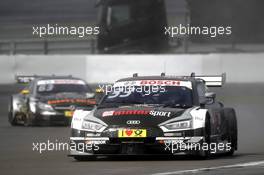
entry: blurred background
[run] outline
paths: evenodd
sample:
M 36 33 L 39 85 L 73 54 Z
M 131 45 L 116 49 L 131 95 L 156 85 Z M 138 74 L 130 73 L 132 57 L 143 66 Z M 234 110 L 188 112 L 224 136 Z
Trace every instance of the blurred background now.
M 22 1 L 18 0 L 0 1 L 0 54 L 10 55 L 17 54 L 94 54 L 98 53 L 97 38 L 89 36 L 82 38 L 75 36 L 62 36 L 56 35 L 45 38 L 40 38 L 36 36 L 32 35 L 32 26 L 43 26 L 47 24 L 56 24 L 64 26 L 95 26 L 102 21 L 99 20 L 100 8 L 96 7 L 97 0 L 77 0 L 73 1 L 69 0 L 26 0 Z M 214 38 L 199 35 L 189 36 L 186 35 L 173 38 L 169 49 L 158 53 L 185 53 L 238 52 L 260 52 L 264 50 L 264 22 L 262 18 L 264 14 L 263 8 L 264 4 L 263 0 L 168 0 L 164 0 L 165 5 L 164 14 L 165 12 L 167 26 L 176 26 L 180 24 L 189 24 L 192 26 L 232 26 L 232 35 Z M 120 54 L 133 53 L 153 53 L 153 51 L 129 50 L 121 42 L 122 47 L 114 46 L 120 48 L 113 52 Z M 157 14 L 157 10 L 153 10 L 153 14 Z M 139 14 L 141 8 L 137 8 Z M 127 39 L 125 35 L 123 40 Z M 124 30 L 129 30 L 129 27 Z
M 260 160 L 264 159 L 263 119 L 264 75 L 264 21 L 263 0 L 111 0 L 96 7 L 96 0 L 0 0 L 0 7 L 0 133 L 2 140 L 0 144 L 1 155 L 0 160 L 0 167 L 2 174 L 21 174 L 21 171 L 34 175 L 49 172 L 53 174 L 75 174 L 79 172 L 94 174 L 150 174 L 161 172 L 226 165 Z M 227 72 L 227 84 L 222 88 L 213 89 L 217 94 L 217 98 L 227 106 L 234 107 L 237 113 L 239 138 L 239 149 L 234 157 L 222 157 L 201 161 L 184 159 L 174 160 L 168 160 L 134 161 L 129 159 L 125 161 L 107 161 L 76 163 L 67 158 L 67 152 L 53 152 L 42 155 L 32 152 L 32 142 L 48 139 L 68 142 L 70 129 L 53 127 L 37 128 L 10 127 L 7 119 L 8 103 L 12 94 L 18 93 L 21 88 L 15 82 L 15 75 L 71 75 L 82 78 L 95 87 L 99 83 L 112 83 L 118 79 L 130 76 L 134 73 L 141 75 L 160 75 L 161 71 L 169 75 L 190 75 L 192 71 L 199 75 L 214 75 Z M 102 35 L 97 37 L 89 36 L 82 38 L 75 36 L 59 36 L 55 35 L 42 38 L 32 35 L 32 26 L 45 26 L 49 24 L 57 24 L 63 26 L 102 26 Z M 163 26 L 176 26 L 180 24 L 198 26 L 232 26 L 232 36 L 212 38 L 198 35 L 192 36 L 184 35 L 173 38 L 164 38 Z M 115 14 L 112 10 L 119 9 L 116 14 L 122 17 L 127 4 L 132 8 L 137 7 L 130 15 L 134 15 L 137 20 L 129 20 L 123 25 L 116 27 L 108 26 L 107 14 Z M 254 167 L 247 171 L 238 167 L 228 174 L 263 174 L 263 166 L 258 170 Z M 133 4 L 142 3 L 139 8 Z

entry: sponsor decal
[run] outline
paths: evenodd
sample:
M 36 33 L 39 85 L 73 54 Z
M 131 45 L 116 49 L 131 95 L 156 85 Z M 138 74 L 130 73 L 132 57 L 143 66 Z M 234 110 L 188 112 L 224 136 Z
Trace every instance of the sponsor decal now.
M 133 86 L 137 84 L 137 82 L 135 81 L 125 81 L 124 84 L 126 86 Z
M 114 84 L 114 87 L 119 87 L 136 86 L 168 86 L 181 86 L 186 87 L 190 89 L 192 89 L 192 83 L 189 81 L 170 80 L 139 80 L 137 81 L 126 81 L 118 82 Z
M 120 129 L 122 130 L 118 130 L 118 137 L 121 138 L 132 138 L 130 137 L 139 138 L 143 138 L 147 136 L 147 132 L 146 129 Z
M 199 116 L 195 116 L 195 120 L 198 120 L 203 121 L 204 120 L 203 117 Z
M 171 116 L 171 112 L 155 111 L 150 111 L 150 113 L 149 114 L 153 116 L 159 116 L 170 117 Z
M 144 116 L 148 115 L 148 116 L 150 115 L 156 117 L 154 116 L 158 116 L 171 117 L 171 112 L 160 111 L 150 110 L 122 110 L 118 111 L 106 111 L 102 113 L 102 117 L 115 116 L 126 116 L 131 115 Z
M 81 80 L 74 80 L 62 79 L 58 79 L 56 80 L 41 80 L 36 83 L 39 85 L 54 84 L 72 84 L 85 85 L 85 82 Z
M 128 120 L 126 123 L 129 125 L 136 125 L 140 124 L 140 121 L 138 120 Z
M 65 111 L 64 113 L 65 117 L 72 117 L 74 112 L 75 111 Z
M 149 111 L 147 110 L 127 110 L 125 111 L 116 111 L 114 112 L 114 116 L 127 115 L 148 115 L 149 113 Z
M 102 116 L 104 117 L 111 116 L 120 116 L 135 115 L 147 115 L 149 114 L 149 110 L 122 110 L 120 111 L 107 111 L 103 112 Z
M 178 86 L 180 85 L 180 81 L 168 80 L 143 80 L 139 83 L 142 85 L 168 85 L 166 86 L 178 85 Z
M 113 116 L 114 112 L 115 111 L 105 111 L 104 113 L 103 111 L 102 117 Z
M 74 119 L 73 117 L 73 121 L 80 122 L 83 120 L 80 118 L 75 117 Z
M 54 104 L 69 103 L 81 103 L 91 105 L 95 105 L 96 103 L 95 99 L 62 99 L 60 100 L 50 100 L 49 99 L 48 104 Z

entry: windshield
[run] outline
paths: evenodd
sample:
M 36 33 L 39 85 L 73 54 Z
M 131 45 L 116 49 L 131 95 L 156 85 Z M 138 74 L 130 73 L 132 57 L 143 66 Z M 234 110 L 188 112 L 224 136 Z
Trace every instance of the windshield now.
M 108 15 L 111 15 L 107 17 L 110 18 L 110 21 L 108 21 L 108 25 L 116 26 L 122 24 L 129 23 L 131 17 L 130 16 L 130 9 L 128 5 L 117 5 L 109 7 L 108 11 Z
M 151 86 L 136 86 L 131 89 L 129 89 L 125 87 L 116 89 L 105 97 L 100 105 L 101 107 L 105 106 L 109 107 L 114 106 L 129 105 L 142 104 L 147 105 L 145 104 L 154 105 L 160 105 L 174 107 L 187 107 L 192 106 L 193 102 L 192 97 L 192 90 L 186 87 L 182 86 L 165 86 L 155 87 L 155 92 L 153 87 Z
M 91 90 L 84 82 L 80 81 L 76 82 L 68 81 L 62 81 L 58 82 L 54 81 L 40 81 L 37 86 L 37 93 L 41 95 L 45 95 L 59 93 L 87 93 L 91 92 Z

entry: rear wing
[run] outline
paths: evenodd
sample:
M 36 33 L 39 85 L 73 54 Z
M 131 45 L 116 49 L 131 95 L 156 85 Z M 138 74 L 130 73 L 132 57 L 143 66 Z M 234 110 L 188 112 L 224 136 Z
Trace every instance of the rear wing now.
M 61 76 L 60 74 L 60 76 L 54 75 L 48 75 L 50 76 L 44 75 L 17 75 L 16 74 L 15 79 L 18 84 L 27 84 L 34 80 L 34 79 L 44 77 L 60 77 L 64 78 L 67 77 L 72 78 L 72 75 Z
M 15 78 L 16 82 L 20 84 L 28 84 L 29 83 L 36 78 L 40 76 L 33 75 L 31 76 L 20 75 L 16 75 Z
M 206 86 L 211 87 L 220 87 L 224 85 L 226 81 L 226 73 L 224 73 L 220 75 L 195 75 L 195 73 L 191 73 L 191 75 L 189 76 L 173 76 L 171 77 L 184 78 L 188 78 L 186 79 L 190 78 L 199 79 L 205 82 Z M 166 76 L 165 73 L 161 73 L 161 76 L 165 77 Z M 137 76 L 137 74 L 134 74 L 133 77 Z
M 220 87 L 224 85 L 226 81 L 226 73 L 220 74 L 222 75 L 195 75 L 195 73 L 191 73 L 191 75 L 189 76 L 166 76 L 166 75 L 163 71 L 160 76 L 163 77 L 173 78 L 178 79 L 195 79 L 204 81 L 206 86 L 211 87 Z M 138 73 L 134 73 L 133 76 L 133 78 L 138 77 Z
M 221 74 L 223 75 L 213 75 L 197 76 L 192 74 L 191 77 L 194 77 L 196 79 L 200 79 L 204 81 L 205 81 L 206 86 L 211 87 L 220 87 L 224 85 L 226 81 L 226 73 Z

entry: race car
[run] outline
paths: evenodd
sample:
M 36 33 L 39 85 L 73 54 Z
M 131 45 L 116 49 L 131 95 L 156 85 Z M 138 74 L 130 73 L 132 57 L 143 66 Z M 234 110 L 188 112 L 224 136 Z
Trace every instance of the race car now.
M 84 160 L 104 155 L 161 155 L 170 155 L 185 154 L 198 156 L 202 158 L 208 158 L 212 154 L 224 153 L 231 156 L 237 148 L 237 127 L 236 114 L 234 109 L 225 107 L 222 103 L 217 101 L 215 93 L 209 91 L 209 87 L 221 87 L 225 81 L 225 74 L 218 76 L 197 76 L 193 73 L 189 76 L 166 76 L 163 72 L 160 76 L 139 76 L 136 74 L 132 77 L 119 80 L 114 84 L 112 90 L 109 90 L 98 105 L 91 111 L 81 110 L 77 110 L 74 114 L 71 127 L 71 131 L 70 143 L 71 147 L 69 156 L 73 157 L 77 160 Z
M 73 114 L 76 108 L 85 108 L 86 110 L 90 110 L 94 107 L 95 103 L 94 94 L 91 89 L 84 80 L 70 76 L 17 76 L 16 78 L 18 83 L 27 84 L 23 90 L 19 93 L 11 96 L 9 105 L 8 114 L 9 121 L 11 125 L 23 125 L 27 126 L 38 125 L 48 125 L 59 124 L 70 125 Z

